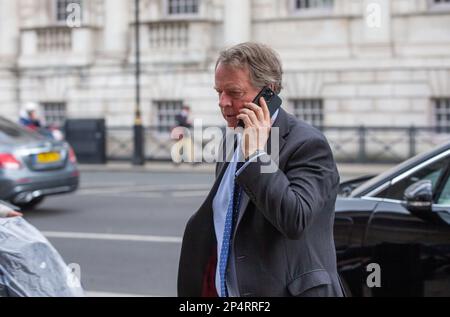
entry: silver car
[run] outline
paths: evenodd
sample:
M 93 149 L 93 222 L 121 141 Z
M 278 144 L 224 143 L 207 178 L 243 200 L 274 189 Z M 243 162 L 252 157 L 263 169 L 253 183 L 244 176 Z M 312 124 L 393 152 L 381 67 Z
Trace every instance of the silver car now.
M 46 196 L 73 192 L 78 188 L 79 180 L 79 173 L 75 154 L 67 142 L 52 140 L 36 132 L 30 131 L 7 119 L 0 117 L 0 198 L 24 209 L 31 209 L 41 202 Z

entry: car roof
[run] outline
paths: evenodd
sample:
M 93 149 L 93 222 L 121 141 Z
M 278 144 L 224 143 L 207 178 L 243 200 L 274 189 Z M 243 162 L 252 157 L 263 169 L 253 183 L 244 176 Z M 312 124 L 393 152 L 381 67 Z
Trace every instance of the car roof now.
M 367 194 L 379 186 L 383 184 L 387 181 L 392 179 L 417 165 L 434 157 L 445 151 L 450 150 L 450 142 L 447 142 L 436 147 L 429 151 L 422 153 L 411 158 L 399 164 L 379 175 L 371 179 L 357 187 L 350 195 L 350 197 L 358 197 L 363 196 Z

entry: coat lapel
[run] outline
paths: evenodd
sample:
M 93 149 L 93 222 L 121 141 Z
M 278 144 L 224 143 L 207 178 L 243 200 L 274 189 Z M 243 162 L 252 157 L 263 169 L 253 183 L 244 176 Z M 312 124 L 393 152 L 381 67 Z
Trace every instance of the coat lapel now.
M 287 113 L 284 109 L 280 108 L 280 110 L 276 119 L 272 126 L 272 130 L 269 136 L 269 139 L 266 148 L 266 152 L 271 156 L 273 160 L 277 160 L 277 157 L 279 157 L 282 150 L 286 143 L 285 139 L 289 132 L 289 125 Z M 273 128 L 278 128 L 278 152 L 276 156 L 275 153 L 272 153 L 272 134 Z

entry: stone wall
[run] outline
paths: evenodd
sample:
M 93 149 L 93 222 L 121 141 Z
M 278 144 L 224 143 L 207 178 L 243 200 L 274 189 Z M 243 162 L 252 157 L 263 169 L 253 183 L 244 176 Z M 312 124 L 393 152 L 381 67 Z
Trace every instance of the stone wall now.
M 280 53 L 285 69 L 284 92 L 285 107 L 289 110 L 289 100 L 299 98 L 322 98 L 325 106 L 325 125 L 354 126 L 358 125 L 383 126 L 433 125 L 432 97 L 450 97 L 450 8 L 431 6 L 432 1 L 389 0 L 336 0 L 333 9 L 307 12 L 294 12 L 292 0 L 229 1 L 217 0 L 201 1 L 199 16 L 167 17 L 163 0 L 141 0 L 142 96 L 143 121 L 147 125 L 157 124 L 153 103 L 157 99 L 183 100 L 192 106 L 194 116 L 203 118 L 206 125 L 222 124 L 213 87 L 215 59 L 219 50 L 225 46 L 247 40 L 252 40 L 270 44 Z M 69 29 L 70 49 L 53 52 L 39 51 L 39 38 L 45 30 L 57 27 L 52 18 L 52 0 L 2 0 L 0 6 L 0 98 L 2 115 L 13 118 L 17 116 L 20 105 L 27 101 L 45 102 L 66 101 L 69 118 L 106 117 L 109 126 L 127 126 L 133 124 L 134 104 L 134 49 L 133 0 L 96 0 L 82 10 L 88 22 L 80 28 Z M 369 27 L 371 19 L 365 9 L 374 4 L 381 8 L 381 27 Z

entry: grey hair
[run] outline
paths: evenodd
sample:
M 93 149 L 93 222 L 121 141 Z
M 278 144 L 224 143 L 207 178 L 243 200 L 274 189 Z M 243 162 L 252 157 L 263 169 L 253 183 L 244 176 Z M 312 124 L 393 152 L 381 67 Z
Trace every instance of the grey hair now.
M 282 91 L 282 77 L 283 73 L 282 66 L 279 55 L 273 49 L 266 45 L 260 43 L 250 42 L 245 42 L 224 50 L 220 52 L 216 65 L 216 70 L 220 63 L 233 67 L 240 68 L 248 68 L 252 85 L 257 88 L 262 88 L 266 86 L 272 85 L 274 91 L 278 94 Z

